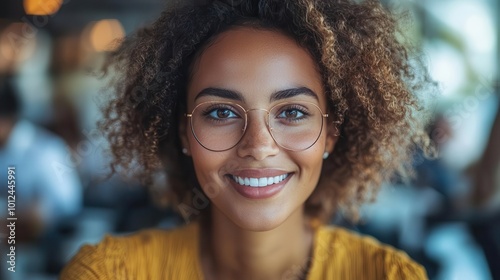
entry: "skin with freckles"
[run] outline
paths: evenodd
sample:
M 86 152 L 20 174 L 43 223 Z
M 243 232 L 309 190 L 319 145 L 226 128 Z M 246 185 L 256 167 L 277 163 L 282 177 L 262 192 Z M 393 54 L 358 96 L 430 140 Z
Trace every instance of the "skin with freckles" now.
M 322 167 L 324 152 L 332 152 L 336 140 L 333 129 L 324 122 L 323 130 L 317 142 L 311 147 L 303 151 L 290 151 L 282 148 L 273 139 L 266 125 L 265 112 L 261 110 L 248 111 L 248 127 L 242 139 L 234 148 L 221 152 L 210 151 L 201 146 L 194 137 L 187 119 L 181 120 L 180 131 L 182 143 L 192 158 L 199 183 L 206 193 L 213 193 L 213 187 L 217 188 L 217 194 L 210 196 L 212 207 L 210 233 L 205 237 L 207 242 L 201 252 L 202 267 L 207 278 L 222 279 L 280 279 L 284 272 L 294 265 L 304 265 L 310 253 L 313 235 L 304 215 L 304 203 L 317 185 Z M 279 31 L 256 29 L 249 27 L 235 27 L 217 36 L 213 43 L 202 52 L 195 63 L 187 91 L 187 112 L 191 111 L 196 105 L 206 101 L 227 101 L 239 104 L 246 109 L 268 109 L 279 102 L 288 101 L 307 101 L 318 105 L 323 112 L 327 112 L 327 101 L 318 67 L 309 53 L 292 39 Z M 259 199 L 245 197 L 236 190 L 231 175 L 239 175 L 243 177 L 263 177 L 270 174 L 289 174 L 282 188 L 270 197 Z M 279 90 L 306 88 L 314 95 L 304 93 L 277 100 L 270 97 Z M 199 94 L 209 88 L 234 92 L 234 96 L 222 96 L 218 94 Z

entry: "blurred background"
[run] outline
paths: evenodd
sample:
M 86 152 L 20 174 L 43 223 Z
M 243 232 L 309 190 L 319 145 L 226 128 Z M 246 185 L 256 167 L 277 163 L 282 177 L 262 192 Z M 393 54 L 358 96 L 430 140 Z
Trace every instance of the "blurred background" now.
M 170 209 L 153 206 L 155 201 L 139 183 L 124 180 L 118 175 L 108 178 L 106 143 L 96 126 L 103 100 L 103 80 L 97 77 L 96 70 L 102 63 L 105 53 L 118 45 L 114 41 L 153 21 L 168 0 L 5 0 L 0 2 L 0 159 L 1 166 L 0 220 L 7 221 L 7 166 L 14 165 L 16 169 L 16 273 L 7 272 L 7 231 L 1 230 L 0 279 L 56 279 L 60 270 L 82 244 L 99 242 L 106 233 L 123 234 L 147 227 L 167 228 L 187 222 Z M 425 266 L 431 279 L 500 279 L 500 127 L 499 104 L 500 3 L 493 0 L 396 0 L 383 2 L 394 9 L 410 11 L 411 19 L 401 21 L 411 42 L 419 48 L 433 78 L 439 82 L 441 94 L 430 102 L 434 120 L 428 131 L 438 146 L 439 159 L 431 161 L 420 155 L 415 156 L 416 178 L 408 183 L 393 183 L 384 185 L 376 203 L 365 206 L 362 223 L 352 225 L 339 215 L 332 222 L 372 236 L 403 250 Z

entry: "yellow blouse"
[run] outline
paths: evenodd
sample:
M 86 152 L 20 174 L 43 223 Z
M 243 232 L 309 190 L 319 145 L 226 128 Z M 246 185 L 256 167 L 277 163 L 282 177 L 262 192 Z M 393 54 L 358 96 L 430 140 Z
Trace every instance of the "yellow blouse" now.
M 161 279 L 188 280 L 203 279 L 201 267 L 198 261 L 198 237 L 199 227 L 196 223 L 173 230 L 148 229 L 128 236 L 116 237 L 106 236 L 102 242 L 94 246 L 84 245 L 63 270 L 61 276 L 61 280 L 84 279 Z M 315 234 L 312 263 L 306 279 L 312 280 L 319 279 L 406 279 L 427 279 L 426 273 L 423 267 L 411 260 L 405 253 L 398 251 L 393 248 L 379 243 L 371 237 L 363 237 L 341 228 L 330 226 L 320 226 Z M 290 276 L 295 275 L 290 270 Z

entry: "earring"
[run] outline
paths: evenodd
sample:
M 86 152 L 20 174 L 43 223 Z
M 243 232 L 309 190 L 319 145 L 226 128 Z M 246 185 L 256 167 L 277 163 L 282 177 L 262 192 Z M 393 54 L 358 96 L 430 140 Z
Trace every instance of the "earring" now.
M 324 152 L 323 157 L 323 159 L 327 159 L 329 155 L 329 153 L 328 152 Z
M 188 151 L 187 148 L 183 148 L 182 151 L 182 152 L 184 155 L 188 155 Z

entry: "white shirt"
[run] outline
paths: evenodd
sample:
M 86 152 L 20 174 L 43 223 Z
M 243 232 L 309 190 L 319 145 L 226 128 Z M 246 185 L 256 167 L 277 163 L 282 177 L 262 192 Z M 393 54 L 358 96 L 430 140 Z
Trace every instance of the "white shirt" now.
M 44 224 L 48 225 L 62 218 L 78 213 L 82 206 L 82 185 L 76 168 L 71 165 L 71 153 L 63 140 L 51 133 L 25 120 L 20 120 L 15 125 L 4 147 L 0 147 L 0 182 L 2 187 L 0 191 L 0 217 L 6 217 L 7 213 L 7 172 L 8 166 L 15 166 L 15 190 L 16 212 L 26 210 L 36 204 L 37 210 Z

